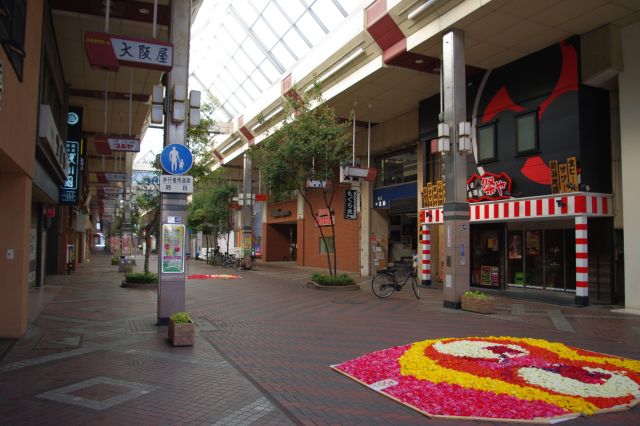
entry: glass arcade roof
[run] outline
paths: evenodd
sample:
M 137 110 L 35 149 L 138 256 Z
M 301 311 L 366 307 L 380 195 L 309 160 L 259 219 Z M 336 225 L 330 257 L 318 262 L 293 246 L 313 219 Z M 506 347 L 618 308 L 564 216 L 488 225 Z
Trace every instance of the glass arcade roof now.
M 289 69 L 347 17 L 362 2 L 358 0 L 205 0 L 199 11 L 191 31 L 190 74 L 190 88 L 201 91 L 205 97 L 214 96 L 220 104 L 215 113 L 215 120 L 226 122 L 239 115 L 259 98 L 261 94 L 275 83 L 280 81 Z

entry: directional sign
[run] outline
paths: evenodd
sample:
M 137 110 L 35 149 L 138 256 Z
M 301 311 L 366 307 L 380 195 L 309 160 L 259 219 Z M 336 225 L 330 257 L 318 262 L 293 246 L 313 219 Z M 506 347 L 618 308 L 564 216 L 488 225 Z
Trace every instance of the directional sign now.
M 192 168 L 192 155 L 190 151 L 186 146 L 178 144 L 170 144 L 164 148 L 161 154 L 161 164 L 163 169 L 168 173 L 174 175 L 181 175 L 186 173 Z

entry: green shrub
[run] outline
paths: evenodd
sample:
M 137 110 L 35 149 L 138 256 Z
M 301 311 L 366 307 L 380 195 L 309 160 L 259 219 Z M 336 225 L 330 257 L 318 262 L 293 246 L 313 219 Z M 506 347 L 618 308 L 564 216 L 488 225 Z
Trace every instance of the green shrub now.
M 120 257 L 118 256 L 113 256 L 111 260 L 111 265 L 119 265 L 120 261 Z
M 129 272 L 125 273 L 125 282 L 132 283 L 146 283 L 150 284 L 158 282 L 158 275 L 155 273 L 133 272 Z
M 339 286 L 350 285 L 354 284 L 354 280 L 346 274 L 342 274 L 337 276 L 330 276 L 318 273 L 312 275 L 311 280 L 321 285 L 328 286 Z
M 478 299 L 487 299 L 491 297 L 487 294 L 483 292 L 479 291 L 466 291 L 463 295 L 467 297 Z
M 181 324 L 185 323 L 189 323 L 193 322 L 191 317 L 189 313 L 185 312 L 176 312 L 170 316 L 170 320 L 174 322 L 175 323 Z

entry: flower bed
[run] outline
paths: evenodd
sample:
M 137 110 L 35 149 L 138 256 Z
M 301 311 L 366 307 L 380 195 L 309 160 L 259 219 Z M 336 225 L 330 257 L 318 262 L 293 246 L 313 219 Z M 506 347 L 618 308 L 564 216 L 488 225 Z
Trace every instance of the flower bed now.
M 491 420 L 525 420 L 546 423 L 569 419 L 579 416 L 626 409 L 640 401 L 640 361 L 605 355 L 539 339 L 507 337 L 469 337 L 427 340 L 371 353 L 332 367 L 335 370 L 430 417 L 462 417 Z

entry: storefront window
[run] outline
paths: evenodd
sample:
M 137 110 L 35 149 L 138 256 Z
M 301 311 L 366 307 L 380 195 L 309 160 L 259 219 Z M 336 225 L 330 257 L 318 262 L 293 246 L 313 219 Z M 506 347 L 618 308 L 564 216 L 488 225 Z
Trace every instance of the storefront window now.
M 377 186 L 385 186 L 417 181 L 417 161 L 415 149 L 409 149 L 384 156 L 376 158 L 376 167 L 378 171 L 377 178 Z
M 334 253 L 334 238 L 332 237 L 326 237 L 325 235 L 324 239 L 321 237 L 319 237 L 319 241 L 320 253 L 323 254 L 330 254 Z

